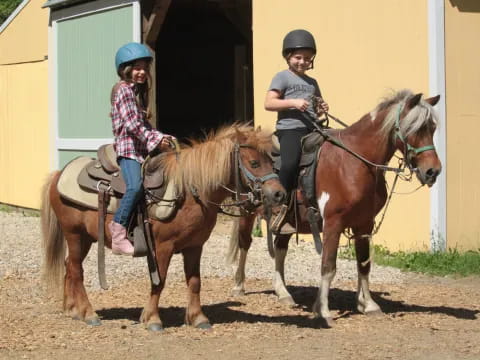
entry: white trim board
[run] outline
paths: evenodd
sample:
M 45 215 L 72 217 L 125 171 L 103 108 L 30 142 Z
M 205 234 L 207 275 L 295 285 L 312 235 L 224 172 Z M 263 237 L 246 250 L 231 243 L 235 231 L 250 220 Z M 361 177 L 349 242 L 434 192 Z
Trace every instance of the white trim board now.
M 429 88 L 430 96 L 441 95 L 440 101 L 435 108 L 439 116 L 440 124 L 435 134 L 434 141 L 438 155 L 442 163 L 442 171 L 437 180 L 435 185 L 430 189 L 430 245 L 431 251 L 445 251 L 447 247 L 447 206 L 446 202 L 447 192 L 446 176 L 447 172 L 447 160 L 446 156 L 447 148 L 446 138 L 447 124 L 446 112 L 445 45 L 445 9 L 444 0 L 428 0 L 428 32 L 429 54 Z
M 113 143 L 113 138 L 107 138 L 73 139 L 68 139 L 62 138 L 56 140 L 56 148 L 59 152 L 60 150 L 83 151 L 96 151 L 100 145 Z

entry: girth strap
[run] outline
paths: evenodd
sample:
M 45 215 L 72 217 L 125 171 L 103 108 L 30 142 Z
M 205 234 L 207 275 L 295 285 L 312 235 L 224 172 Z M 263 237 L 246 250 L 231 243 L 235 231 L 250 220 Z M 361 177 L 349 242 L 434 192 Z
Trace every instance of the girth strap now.
M 99 282 L 102 289 L 107 290 L 108 286 L 106 279 L 105 266 L 105 243 L 104 239 L 105 233 L 105 220 L 107 207 L 107 203 L 109 199 L 108 191 L 101 186 L 99 186 L 98 199 L 98 241 L 97 243 L 98 247 L 97 251 L 98 257 L 98 264 Z

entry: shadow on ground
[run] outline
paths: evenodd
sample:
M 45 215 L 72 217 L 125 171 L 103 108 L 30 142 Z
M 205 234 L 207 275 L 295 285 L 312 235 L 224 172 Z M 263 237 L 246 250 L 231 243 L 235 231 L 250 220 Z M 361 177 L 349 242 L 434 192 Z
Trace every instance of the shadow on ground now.
M 203 306 L 203 310 L 213 324 L 225 324 L 237 322 L 250 323 L 272 323 L 296 326 L 302 328 L 319 328 L 324 327 L 320 320 L 299 314 L 271 316 L 251 313 L 242 310 L 243 306 L 248 303 L 249 295 L 260 294 L 272 295 L 273 291 L 263 291 L 259 292 L 249 292 L 237 301 L 229 301 Z M 442 314 L 465 320 L 476 320 L 480 311 L 463 308 L 458 308 L 446 306 L 426 306 L 406 303 L 402 301 L 387 300 L 388 293 L 372 292 L 372 296 L 386 314 L 395 314 L 402 317 L 405 313 L 419 313 Z M 355 292 L 347 290 L 331 289 L 329 299 L 330 310 L 340 314 L 337 318 L 361 315 L 355 311 Z M 310 313 L 317 293 L 317 288 L 309 286 L 289 286 L 288 288 L 299 308 Z M 125 319 L 137 322 L 140 317 L 142 308 L 137 307 L 133 308 L 117 308 L 103 309 L 96 312 L 104 320 L 110 320 Z M 185 310 L 183 307 L 162 307 L 159 312 L 165 327 L 183 327 Z

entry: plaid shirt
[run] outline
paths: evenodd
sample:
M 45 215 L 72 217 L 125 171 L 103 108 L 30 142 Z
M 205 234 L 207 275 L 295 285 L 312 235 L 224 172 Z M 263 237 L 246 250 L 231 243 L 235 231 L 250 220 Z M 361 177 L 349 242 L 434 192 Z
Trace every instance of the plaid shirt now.
M 163 134 L 157 130 L 153 128 L 149 122 L 145 120 L 145 112 L 140 109 L 135 101 L 134 85 L 122 82 L 114 95 L 111 112 L 113 133 L 115 137 L 114 147 L 118 157 L 124 157 L 133 159 L 142 164 L 149 152 L 156 148 L 163 138 Z

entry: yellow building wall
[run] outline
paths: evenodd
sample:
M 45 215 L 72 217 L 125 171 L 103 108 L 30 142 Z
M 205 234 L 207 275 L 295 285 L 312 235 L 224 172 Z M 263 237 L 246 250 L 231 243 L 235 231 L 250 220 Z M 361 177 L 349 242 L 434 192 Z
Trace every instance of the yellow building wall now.
M 478 41 L 480 37 L 480 3 L 474 0 L 466 1 L 456 0 L 445 2 L 446 64 L 446 90 L 447 96 L 446 109 L 448 122 L 447 127 L 447 162 L 448 166 L 447 181 L 447 244 L 449 248 L 468 249 L 480 249 L 480 162 L 478 158 L 480 151 L 479 147 L 480 111 L 480 48 Z
M 6 64 L 24 62 L 29 62 L 35 60 L 43 60 L 48 54 L 48 38 L 47 34 L 48 24 L 48 10 L 40 8 L 45 2 L 45 0 L 31 0 L 4 30 L 0 35 L 0 64 Z
M 352 123 L 371 110 L 392 90 L 408 88 L 415 92 L 422 92 L 428 95 L 429 82 L 428 75 L 428 28 L 427 1 L 409 0 L 365 0 L 361 1 L 341 0 L 333 1 L 293 0 L 263 0 L 253 2 L 253 33 L 255 122 L 263 128 L 275 129 L 276 113 L 265 111 L 263 105 L 266 91 L 274 74 L 286 68 L 285 62 L 281 56 L 282 39 L 288 31 L 299 28 L 307 29 L 313 33 L 317 44 L 317 55 L 314 69 L 308 73 L 317 79 L 325 99 L 329 104 L 331 113 L 345 122 Z M 394 195 L 393 199 L 380 232 L 373 239 L 374 243 L 383 245 L 393 250 L 429 249 L 430 207 L 428 189 L 422 188 L 411 195 Z M 400 182 L 397 192 L 411 192 L 420 184 L 416 181 L 409 183 Z M 330 125 L 338 127 L 334 122 Z
M 49 170 L 49 138 L 48 115 L 48 75 L 47 62 L 43 59 L 48 53 L 47 43 L 48 33 L 48 11 L 40 8 L 44 1 L 31 0 L 4 30 L 0 35 L 0 159 L 2 178 L 0 185 L 0 202 L 23 207 L 34 208 L 39 208 L 41 186 Z

